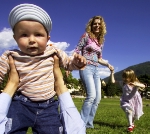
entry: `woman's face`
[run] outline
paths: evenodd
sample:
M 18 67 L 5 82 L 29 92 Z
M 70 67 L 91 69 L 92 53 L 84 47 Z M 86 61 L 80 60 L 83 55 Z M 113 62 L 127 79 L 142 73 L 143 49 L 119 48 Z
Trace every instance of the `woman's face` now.
M 100 19 L 95 19 L 92 26 L 92 30 L 95 35 L 99 34 L 101 26 L 101 24 Z

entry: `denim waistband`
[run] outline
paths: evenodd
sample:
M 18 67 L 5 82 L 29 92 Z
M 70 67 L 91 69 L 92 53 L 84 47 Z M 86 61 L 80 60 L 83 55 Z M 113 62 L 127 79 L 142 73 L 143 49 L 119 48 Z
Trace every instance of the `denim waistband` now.
M 54 97 L 51 98 L 47 100 L 42 101 L 44 100 L 40 101 L 34 101 L 30 100 L 30 99 L 19 92 L 20 93 L 16 93 L 13 98 L 13 100 L 19 100 L 25 102 L 39 103 L 44 104 L 48 104 L 52 102 L 53 100 L 54 102 Z

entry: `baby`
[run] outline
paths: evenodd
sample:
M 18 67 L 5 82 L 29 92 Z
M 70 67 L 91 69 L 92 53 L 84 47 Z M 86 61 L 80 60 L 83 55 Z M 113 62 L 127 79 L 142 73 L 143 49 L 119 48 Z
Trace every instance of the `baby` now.
M 58 107 L 58 102 L 54 100 L 54 95 L 56 94 L 54 90 L 54 77 L 53 70 L 54 60 L 52 56 L 54 53 L 59 57 L 60 61 L 60 66 L 67 70 L 78 70 L 83 68 L 86 64 L 85 58 L 77 54 L 72 57 L 67 56 L 65 52 L 59 49 L 52 45 L 47 45 L 47 42 L 50 38 L 49 34 L 51 30 L 52 24 L 51 18 L 43 9 L 38 6 L 31 4 L 20 4 L 12 9 L 9 15 L 9 22 L 14 34 L 13 36 L 17 43 L 20 50 L 11 50 L 4 52 L 0 58 L 0 82 L 2 81 L 5 75 L 9 71 L 8 59 L 8 55 L 11 55 L 14 59 L 16 68 L 19 74 L 20 80 L 17 92 L 13 99 L 7 116 L 9 120 L 6 125 L 6 133 L 26 133 L 28 127 L 32 127 L 33 133 L 52 134 L 58 134 L 62 132 L 62 126 L 59 118 Z

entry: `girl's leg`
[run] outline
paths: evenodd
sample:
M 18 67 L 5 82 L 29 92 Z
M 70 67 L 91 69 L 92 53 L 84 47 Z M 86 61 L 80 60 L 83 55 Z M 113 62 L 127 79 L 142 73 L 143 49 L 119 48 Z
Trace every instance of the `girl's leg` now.
M 89 122 L 89 117 L 94 101 L 96 97 L 95 85 L 93 77 L 93 71 L 95 67 L 96 66 L 88 65 L 87 65 L 84 70 L 80 70 L 79 73 L 80 71 L 80 77 L 82 81 L 86 91 L 86 97 L 83 104 L 81 112 L 81 117 L 85 123 L 86 125 L 86 127 L 94 127 L 92 126 L 87 126 L 87 122 Z
M 126 114 L 129 126 L 128 125 L 128 130 L 129 132 L 133 132 L 133 127 L 134 129 L 133 124 L 133 119 L 132 112 L 133 111 L 130 110 L 126 111 Z
M 134 123 L 135 119 L 133 116 L 132 121 L 132 127 L 134 128 L 135 127 Z
M 132 126 L 132 121 L 133 123 L 132 117 L 133 119 L 132 114 L 132 112 L 130 111 L 131 112 L 126 112 L 126 116 L 128 121 L 129 126 Z

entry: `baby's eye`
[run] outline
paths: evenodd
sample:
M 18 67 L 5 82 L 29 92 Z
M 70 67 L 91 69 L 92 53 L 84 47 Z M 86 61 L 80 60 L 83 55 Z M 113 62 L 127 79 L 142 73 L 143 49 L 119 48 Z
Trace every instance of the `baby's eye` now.
M 38 34 L 40 33 L 36 34 L 36 36 L 42 36 L 42 34 Z
M 22 34 L 21 37 L 27 37 L 27 34 Z

